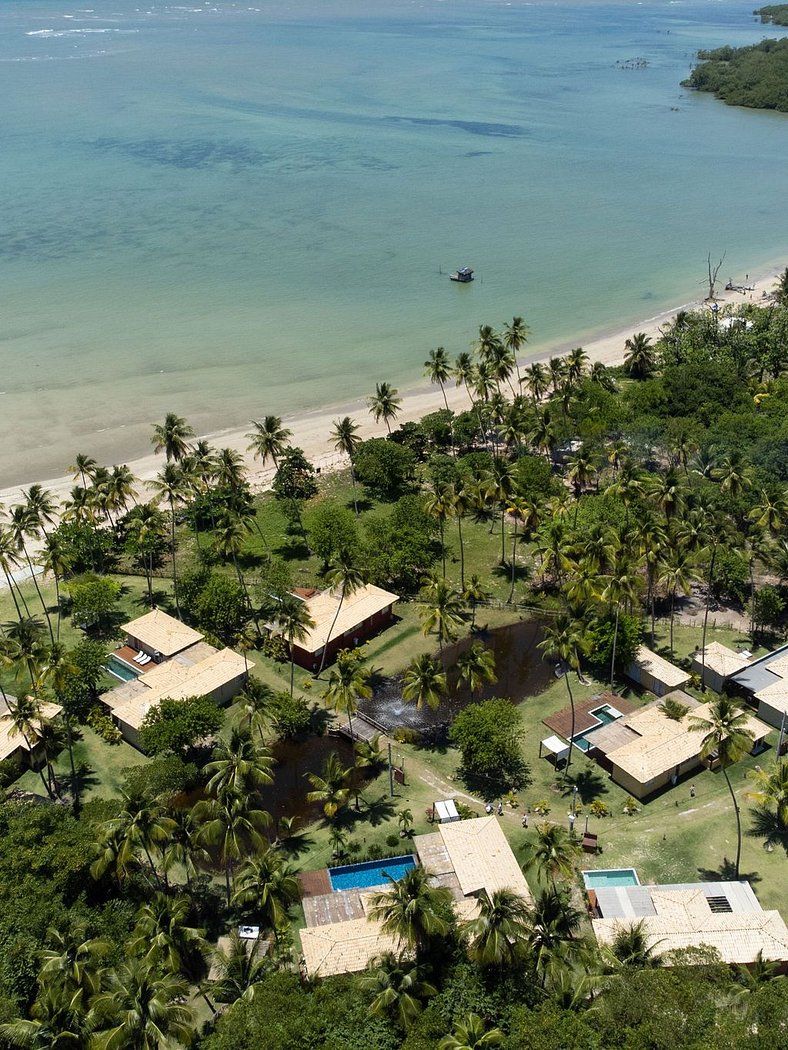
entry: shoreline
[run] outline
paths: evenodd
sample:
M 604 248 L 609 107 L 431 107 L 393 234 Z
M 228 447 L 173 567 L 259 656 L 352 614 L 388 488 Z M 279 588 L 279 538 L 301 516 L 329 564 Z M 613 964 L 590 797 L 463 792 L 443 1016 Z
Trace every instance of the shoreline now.
M 359 425 L 359 434 L 362 439 L 386 435 L 385 425 L 376 423 L 369 413 L 365 397 L 349 402 L 282 417 L 284 426 L 292 431 L 292 444 L 302 448 L 307 458 L 323 472 L 339 469 L 347 465 L 347 458 L 332 449 L 329 436 L 334 420 L 349 414 Z M 555 344 L 519 358 L 519 366 L 563 355 L 576 346 L 582 346 L 591 363 L 600 362 L 608 366 L 621 364 L 624 358 L 624 342 L 636 332 L 644 332 L 653 339 L 659 335 L 661 328 L 682 310 L 698 309 L 706 300 L 698 296 L 625 328 L 616 326 L 587 342 L 578 339 Z M 197 436 L 207 439 L 216 448 L 230 447 L 242 452 L 252 490 L 258 492 L 268 490 L 274 474 L 272 466 L 264 468 L 247 452 L 249 424 Z M 423 380 L 399 391 L 403 403 L 396 423 L 418 420 L 427 413 L 445 407 L 440 388 Z M 720 306 L 763 302 L 763 292 L 770 293 L 786 263 L 780 263 L 749 277 L 750 292 L 721 291 L 716 298 Z M 0 505 L 10 506 L 23 497 L 23 490 L 35 483 L 43 485 L 59 501 L 67 498 L 75 482 L 69 475 L 46 479 L 37 478 L 0 489 Z M 155 477 L 163 465 L 163 456 L 152 453 L 126 463 L 139 483 L 138 498 L 146 495 L 145 482 Z M 446 387 L 446 396 L 451 410 L 464 411 L 470 406 L 466 391 L 450 382 Z

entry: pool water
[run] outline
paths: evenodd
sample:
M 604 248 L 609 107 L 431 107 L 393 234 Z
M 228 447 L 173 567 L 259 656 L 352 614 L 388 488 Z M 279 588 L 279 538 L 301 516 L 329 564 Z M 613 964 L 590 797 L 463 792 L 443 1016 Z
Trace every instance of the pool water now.
M 135 670 L 122 660 L 118 659 L 114 654 L 110 654 L 105 668 L 115 677 L 125 682 L 132 681 L 139 677 L 140 672 Z
M 415 855 L 407 855 L 380 861 L 371 861 L 327 869 L 333 891 L 364 888 L 385 885 L 391 879 L 397 881 L 417 865 Z
M 581 735 L 574 738 L 573 744 L 584 752 L 588 751 L 594 742 L 588 739 L 590 735 L 603 726 L 608 725 L 622 717 L 622 713 L 607 705 L 592 710 L 590 714 L 597 719 L 599 724 L 593 726 Z
M 583 871 L 582 873 L 586 889 L 596 889 L 613 887 L 634 886 L 640 885 L 639 879 L 636 870 L 628 867 L 627 869 L 606 869 Z

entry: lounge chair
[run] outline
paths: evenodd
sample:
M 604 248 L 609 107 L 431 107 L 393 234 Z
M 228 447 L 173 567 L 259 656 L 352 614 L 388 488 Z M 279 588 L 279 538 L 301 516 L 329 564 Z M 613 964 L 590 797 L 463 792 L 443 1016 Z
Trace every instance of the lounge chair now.
M 138 662 L 140 666 L 144 666 L 152 660 L 152 657 L 146 654 L 141 658 Z
M 132 657 L 133 661 L 139 663 L 143 661 L 146 655 L 145 651 L 138 651 L 136 656 Z

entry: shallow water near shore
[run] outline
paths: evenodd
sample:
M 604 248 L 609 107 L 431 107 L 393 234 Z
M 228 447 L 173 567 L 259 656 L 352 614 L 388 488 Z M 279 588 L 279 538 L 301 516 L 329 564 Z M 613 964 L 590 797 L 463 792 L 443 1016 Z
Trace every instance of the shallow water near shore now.
M 294 413 L 364 395 L 382 378 L 403 385 L 418 380 L 429 348 L 467 349 L 480 322 L 499 324 L 517 313 L 529 318 L 534 349 L 642 319 L 702 288 L 707 253 L 727 254 L 722 273 L 738 278 L 778 259 L 788 242 L 784 173 L 788 168 L 788 117 L 731 108 L 679 88 L 697 48 L 750 43 L 779 31 L 756 24 L 745 3 L 525 4 L 483 0 L 283 3 L 136 6 L 126 0 L 80 8 L 54 0 L 7 0 L 0 7 L 0 181 L 2 320 L 0 328 L 0 485 L 61 474 L 78 450 L 113 463 L 148 451 L 150 423 L 172 410 L 186 416 L 201 433 L 238 425 L 267 412 Z M 478 271 L 471 286 L 450 285 L 446 272 L 466 264 Z

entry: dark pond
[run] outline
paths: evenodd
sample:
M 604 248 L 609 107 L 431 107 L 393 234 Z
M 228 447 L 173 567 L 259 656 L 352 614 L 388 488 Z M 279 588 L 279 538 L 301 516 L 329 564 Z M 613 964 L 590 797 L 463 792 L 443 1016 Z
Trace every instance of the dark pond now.
M 434 712 L 428 708 L 418 709 L 401 698 L 401 675 L 386 680 L 370 700 L 362 703 L 361 710 L 390 730 L 403 726 L 421 730 L 450 723 L 459 711 L 471 701 L 470 690 L 464 685 L 457 690 L 456 661 L 475 640 L 480 640 L 495 653 L 497 680 L 474 697 L 476 701 L 494 696 L 505 697 L 516 703 L 539 694 L 550 684 L 554 675 L 554 663 L 545 661 L 537 647 L 544 637 L 540 621 L 530 619 L 490 631 L 481 631 L 444 649 L 443 664 L 448 677 L 449 695 Z
M 274 784 L 260 792 L 262 808 L 270 812 L 276 821 L 281 817 L 299 816 L 303 825 L 322 816 L 321 804 L 307 802 L 305 795 L 311 788 L 304 774 L 316 773 L 321 775 L 326 760 L 331 753 L 337 753 L 344 766 L 352 766 L 354 758 L 352 745 L 345 738 L 329 736 L 316 737 L 312 736 L 305 740 L 278 742 L 273 746 L 272 751 L 277 763 L 274 769 Z

